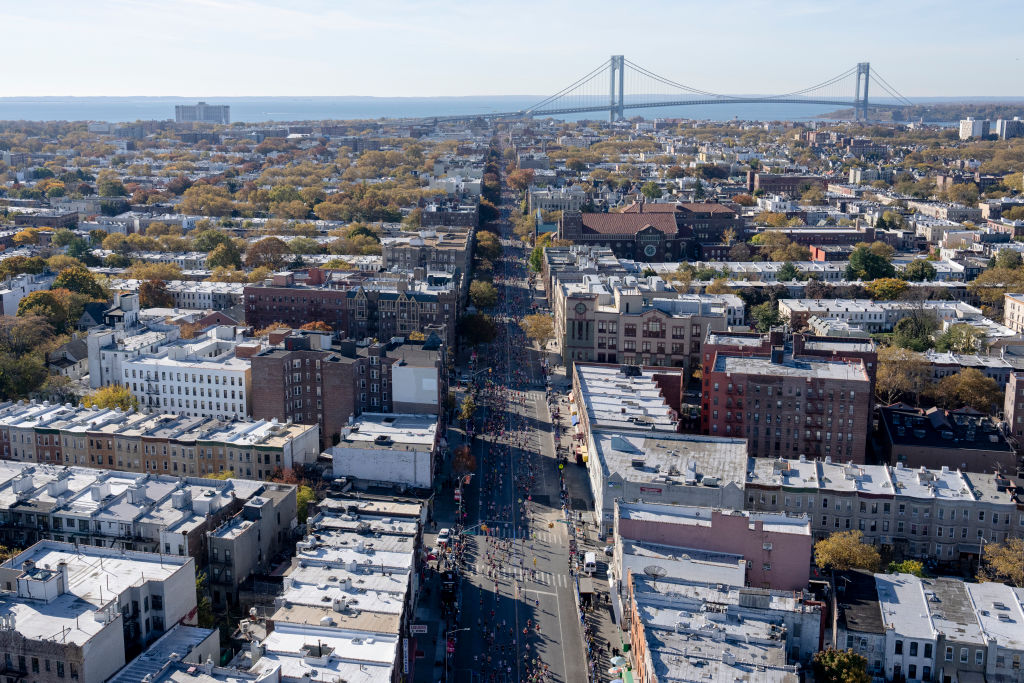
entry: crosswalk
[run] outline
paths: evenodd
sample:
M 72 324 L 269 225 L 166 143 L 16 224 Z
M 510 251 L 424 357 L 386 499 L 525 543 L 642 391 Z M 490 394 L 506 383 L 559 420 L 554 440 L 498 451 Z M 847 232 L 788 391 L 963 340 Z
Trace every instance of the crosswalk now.
M 481 538 L 495 538 L 508 539 L 515 538 L 522 541 L 524 531 L 520 530 L 518 534 L 513 534 L 513 529 L 508 525 L 502 525 L 489 528 L 486 534 L 480 533 L 474 534 Z M 532 536 L 527 539 L 527 543 L 531 541 L 543 544 L 552 544 L 555 539 L 553 531 L 549 529 L 531 531 Z
M 559 588 L 570 588 L 573 580 L 567 573 L 560 572 L 556 573 L 540 570 L 536 570 L 532 577 L 530 570 L 514 566 L 504 566 L 497 569 L 497 578 L 504 582 L 515 581 L 523 588 L 527 589 L 539 586 Z M 494 574 L 488 575 L 488 566 L 479 563 L 475 568 L 476 575 L 483 578 L 483 583 L 493 580 Z

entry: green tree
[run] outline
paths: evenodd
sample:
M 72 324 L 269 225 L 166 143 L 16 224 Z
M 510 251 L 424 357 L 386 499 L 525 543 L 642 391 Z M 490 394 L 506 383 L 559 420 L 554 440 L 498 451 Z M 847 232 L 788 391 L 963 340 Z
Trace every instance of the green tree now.
M 751 308 L 751 316 L 756 328 L 760 332 L 769 332 L 773 327 L 781 325 L 785 322 L 778 310 L 777 303 L 773 301 L 767 301 Z
M 1022 258 L 1019 251 L 1008 249 L 1002 249 L 997 254 L 995 258 L 995 268 L 1015 269 L 1020 268 L 1022 264 Z
M 105 300 L 107 297 L 103 287 L 88 270 L 82 266 L 66 268 L 60 271 L 52 285 L 53 289 L 62 288 L 88 296 L 95 299 Z
M 540 246 L 536 246 L 532 251 L 530 257 L 530 268 L 535 272 L 539 273 L 542 271 L 544 258 L 543 253 L 544 248 Z
M 493 320 L 490 316 L 478 313 L 479 314 L 465 315 L 459 321 L 458 327 L 460 335 L 466 338 L 469 343 L 473 345 L 492 342 L 497 334 L 497 328 Z
M 42 353 L 34 353 L 18 356 L 3 352 L 0 356 L 0 393 L 6 400 L 26 398 L 40 387 L 48 376 Z
M 66 228 L 60 228 L 54 232 L 51 238 L 51 244 L 58 247 L 62 247 L 66 246 L 76 238 L 75 233 Z
M 891 262 L 884 257 L 872 251 L 870 247 L 863 245 L 856 247 L 850 256 L 845 275 L 847 280 L 873 280 L 881 278 L 891 278 L 895 276 L 895 269 Z
M 137 410 L 138 406 L 138 401 L 131 393 L 127 387 L 119 384 L 111 384 L 97 389 L 84 395 L 81 400 L 81 404 L 85 407 L 91 407 L 103 409 L 110 409 L 119 408 L 125 411 Z
M 970 206 L 976 204 L 979 198 L 979 190 L 977 185 L 973 183 L 965 183 L 963 184 L 952 184 L 946 191 L 946 195 L 949 201 Z
M 924 282 L 934 280 L 936 273 L 936 269 L 930 262 L 925 259 L 915 259 L 905 267 L 901 274 L 902 278 L 910 282 Z
M 119 197 L 127 194 L 126 190 L 120 178 L 116 172 L 110 169 L 106 169 L 99 172 L 96 181 L 97 195 L 104 197 Z
M 935 316 L 926 311 L 920 311 L 898 321 L 894 327 L 894 331 L 891 340 L 894 345 L 913 351 L 922 352 L 933 347 L 932 333 L 939 328 L 939 323 Z
M 232 238 L 226 233 L 216 229 L 208 229 L 197 232 L 193 239 L 193 246 L 196 250 L 204 252 L 211 252 L 218 246 L 222 244 L 233 244 Z
M 814 544 L 814 557 L 816 565 L 821 569 L 843 570 L 858 569 L 874 572 L 878 569 L 880 562 L 880 557 L 876 548 L 872 545 L 862 541 L 863 533 L 857 530 L 834 533 Z
M 958 323 L 949 326 L 946 331 L 936 337 L 935 342 L 935 350 L 942 352 L 951 351 L 957 353 L 975 353 L 981 350 L 984 337 L 983 331 L 967 323 Z
M 498 292 L 493 284 L 484 280 L 473 280 L 470 285 L 469 291 L 469 295 L 474 305 L 478 308 L 490 308 L 496 304 Z
M 208 594 L 207 585 L 208 580 L 205 572 L 200 571 L 196 573 L 196 579 L 195 583 L 197 607 L 197 622 L 200 628 L 213 628 L 216 624 L 216 617 L 213 611 L 211 600 Z
M 776 277 L 779 282 L 785 282 L 805 279 L 804 275 L 792 262 L 786 261 L 778 270 Z
M 647 181 L 641 187 L 641 192 L 647 199 L 652 200 L 659 199 L 662 195 L 662 191 L 659 185 L 653 181 Z
M 812 660 L 812 667 L 816 683 L 869 683 L 873 680 L 867 669 L 867 659 L 851 649 L 843 650 L 829 648 L 815 653 Z

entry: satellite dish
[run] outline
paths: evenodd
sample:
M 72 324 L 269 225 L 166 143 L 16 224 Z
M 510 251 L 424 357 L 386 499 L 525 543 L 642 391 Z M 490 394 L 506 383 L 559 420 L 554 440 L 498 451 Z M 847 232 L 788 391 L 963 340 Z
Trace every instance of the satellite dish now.
M 649 565 L 643 570 L 646 575 L 654 579 L 662 578 L 667 575 L 667 571 L 664 567 L 657 565 Z

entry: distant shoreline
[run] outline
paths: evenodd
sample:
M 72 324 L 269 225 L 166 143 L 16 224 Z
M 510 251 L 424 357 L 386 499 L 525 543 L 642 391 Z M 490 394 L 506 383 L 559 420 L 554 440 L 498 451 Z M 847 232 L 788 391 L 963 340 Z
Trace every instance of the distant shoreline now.
M 193 104 L 198 101 L 231 106 L 231 122 L 252 123 L 277 122 L 370 120 L 482 114 L 528 109 L 544 98 L 539 96 L 508 95 L 504 96 L 383 97 L 358 96 L 258 97 L 203 97 L 155 96 L 151 97 L 73 96 L 0 97 L 0 121 L 88 121 L 122 123 L 144 120 L 165 121 L 173 118 L 175 104 Z M 670 118 L 723 121 L 734 120 L 759 120 L 763 121 L 810 120 L 835 117 L 835 107 L 806 104 L 758 104 L 738 105 L 730 103 L 694 106 L 634 110 L 635 114 L 645 119 Z M 1004 97 L 981 98 L 918 98 L 914 102 L 927 107 L 943 104 L 964 105 L 1021 104 L 1020 114 L 1024 114 L 1024 98 Z M 560 117 L 569 120 L 607 120 L 607 115 L 600 112 Z

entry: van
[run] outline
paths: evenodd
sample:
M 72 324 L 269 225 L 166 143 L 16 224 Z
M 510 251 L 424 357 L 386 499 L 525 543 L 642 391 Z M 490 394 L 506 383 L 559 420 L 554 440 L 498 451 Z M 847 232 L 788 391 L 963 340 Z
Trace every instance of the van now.
M 583 567 L 584 571 L 587 575 L 591 575 L 596 571 L 597 567 L 596 554 L 593 552 L 586 552 L 584 555 L 584 560 Z

